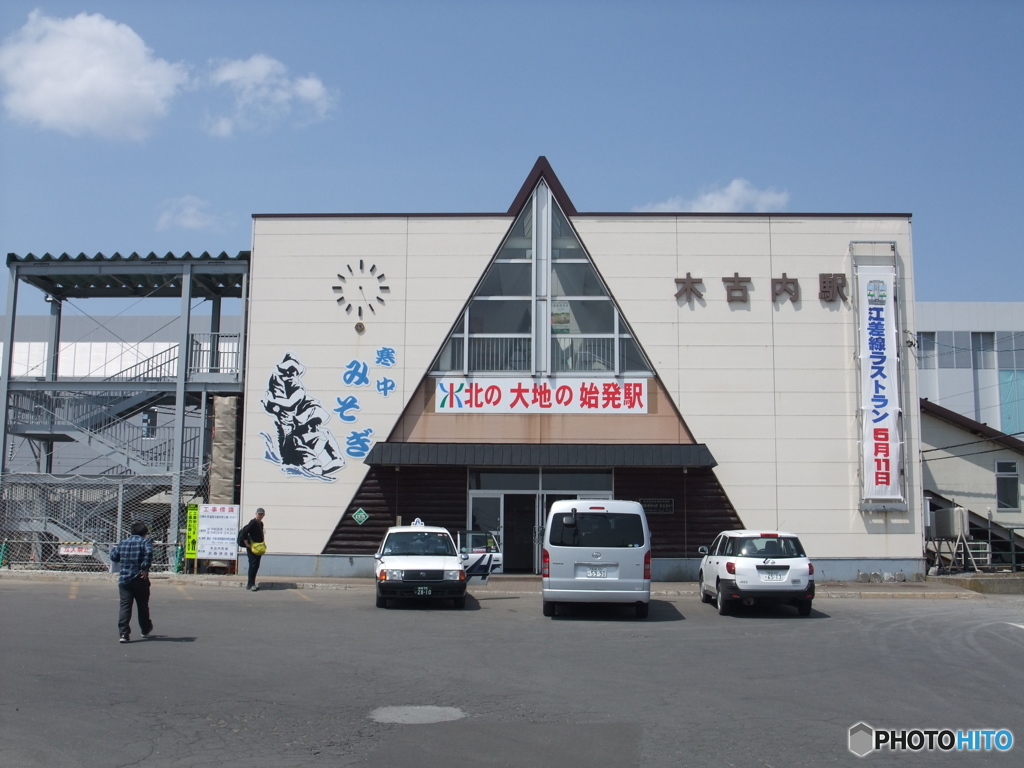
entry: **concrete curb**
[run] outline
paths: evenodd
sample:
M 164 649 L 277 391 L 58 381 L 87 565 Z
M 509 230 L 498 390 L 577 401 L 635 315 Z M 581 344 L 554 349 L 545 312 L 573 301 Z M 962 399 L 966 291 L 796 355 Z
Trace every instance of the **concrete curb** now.
M 963 584 L 908 582 L 904 584 L 881 584 L 869 586 L 858 582 L 820 584 L 816 591 L 816 598 L 840 599 L 986 599 L 987 595 L 1007 593 L 972 591 L 963 579 Z M 258 579 L 261 591 L 301 589 L 314 590 L 374 591 L 373 579 L 294 580 L 272 577 Z M 112 573 L 43 571 L 22 571 L 0 570 L 0 581 L 81 582 L 106 582 L 114 585 L 118 576 Z M 492 577 L 488 585 L 471 587 L 470 594 L 480 597 L 501 594 L 541 594 L 540 577 Z M 245 578 L 237 575 L 226 576 L 155 573 L 151 575 L 152 582 L 194 587 L 244 588 Z M 697 597 L 696 585 L 688 583 L 655 583 L 652 587 L 652 597 Z

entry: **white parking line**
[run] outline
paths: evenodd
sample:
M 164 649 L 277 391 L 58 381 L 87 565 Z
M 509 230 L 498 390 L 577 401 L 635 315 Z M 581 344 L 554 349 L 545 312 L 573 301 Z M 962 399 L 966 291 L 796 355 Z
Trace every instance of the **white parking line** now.
M 1008 622 L 1007 622 L 1009 625 L 1024 629 L 1024 624 L 1019 624 Z

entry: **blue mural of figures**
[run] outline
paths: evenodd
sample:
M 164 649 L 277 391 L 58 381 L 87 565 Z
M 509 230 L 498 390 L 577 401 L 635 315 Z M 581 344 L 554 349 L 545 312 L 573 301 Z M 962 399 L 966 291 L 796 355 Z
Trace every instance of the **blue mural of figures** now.
M 330 476 L 346 465 L 337 440 L 325 426 L 331 415 L 317 399 L 307 394 L 301 378 L 306 368 L 289 352 L 275 368 L 270 376 L 262 404 L 266 412 L 272 415 L 275 421 L 276 435 L 265 432 L 261 433 L 266 443 L 266 459 L 281 466 L 286 473 L 333 482 L 336 478 Z

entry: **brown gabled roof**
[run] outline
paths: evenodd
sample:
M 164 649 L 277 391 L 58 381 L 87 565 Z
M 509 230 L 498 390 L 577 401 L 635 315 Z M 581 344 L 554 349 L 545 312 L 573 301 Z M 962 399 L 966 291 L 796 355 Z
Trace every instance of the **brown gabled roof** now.
M 544 179 L 563 212 L 568 216 L 577 214 L 576 210 L 545 156 L 539 156 L 536 162 L 509 209 L 508 213 L 514 216 L 518 214 L 529 199 L 540 179 Z
M 977 436 L 982 437 L 1017 452 L 1024 453 L 1024 442 L 1018 438 L 1000 431 L 931 402 L 924 397 L 920 402 L 920 408 L 922 412 L 943 420 Z
M 586 467 L 701 467 L 712 468 L 718 465 L 705 444 L 535 444 L 473 443 L 399 443 L 381 442 L 375 444 L 363 462 L 369 465 L 392 466 L 467 466 Z

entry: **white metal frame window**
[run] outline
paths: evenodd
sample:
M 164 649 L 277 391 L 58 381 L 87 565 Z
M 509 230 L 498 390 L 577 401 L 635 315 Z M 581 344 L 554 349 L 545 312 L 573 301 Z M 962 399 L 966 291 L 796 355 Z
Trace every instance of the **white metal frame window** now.
M 993 332 L 972 332 L 971 337 L 972 359 L 972 366 L 974 370 L 992 369 L 996 368 L 995 335 Z
M 971 369 L 973 364 L 971 337 L 971 331 L 937 331 L 936 336 L 938 368 L 943 369 L 957 368 L 962 369 Z
M 433 374 L 520 374 L 541 375 L 564 373 L 587 376 L 612 376 L 624 373 L 651 374 L 651 368 L 619 312 L 599 274 L 543 179 L 518 217 L 477 288 L 466 309 L 431 369 Z
M 1024 333 L 1017 333 L 1009 331 L 996 331 L 995 338 L 997 363 L 996 367 L 1001 370 L 1019 370 L 1024 369 Z
M 1019 466 L 1017 461 L 995 461 L 997 511 L 1018 511 L 1020 507 L 1020 489 Z
M 919 332 L 917 336 L 918 348 L 918 368 L 924 370 L 936 369 L 936 336 L 935 332 Z

